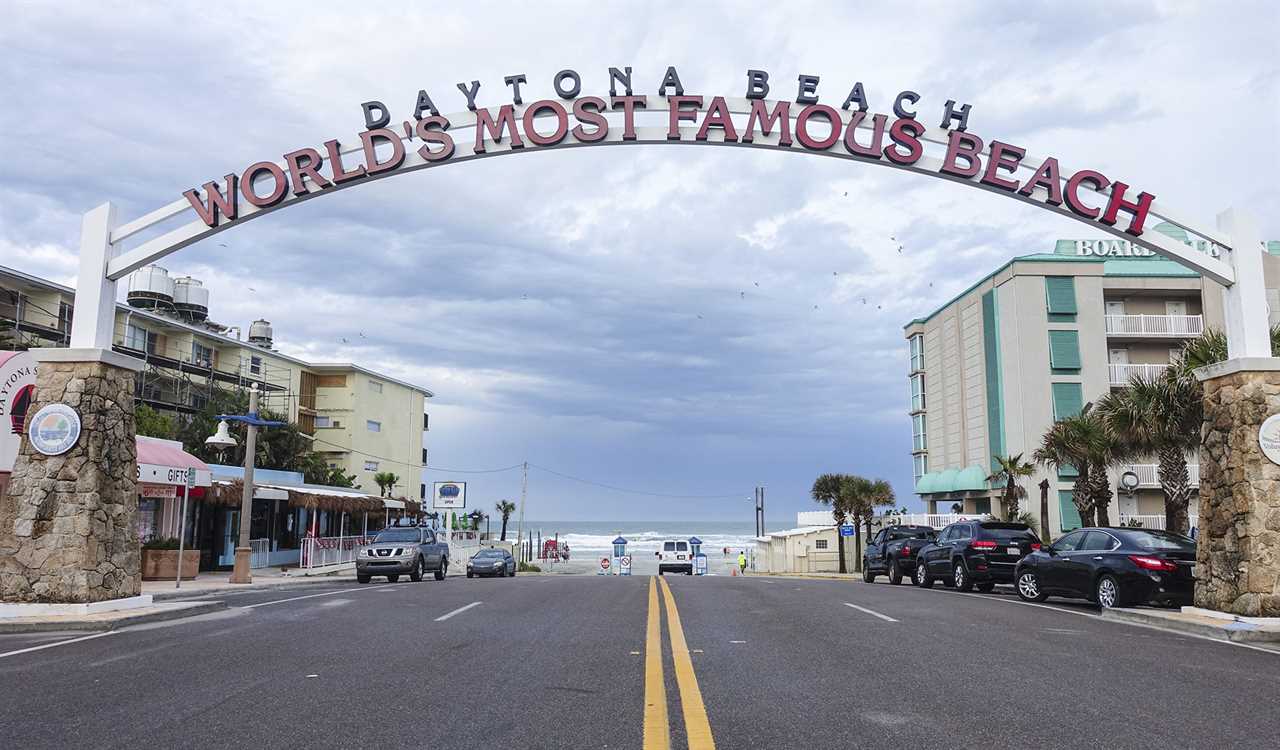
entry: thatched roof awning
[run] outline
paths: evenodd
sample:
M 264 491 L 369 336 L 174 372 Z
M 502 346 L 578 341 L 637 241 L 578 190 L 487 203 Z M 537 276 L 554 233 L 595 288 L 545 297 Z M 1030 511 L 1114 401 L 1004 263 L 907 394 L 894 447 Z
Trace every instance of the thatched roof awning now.
M 383 511 L 385 506 L 381 498 L 347 489 L 313 486 L 297 487 L 293 486 L 255 483 L 255 495 L 261 495 L 266 490 L 283 493 L 288 499 L 289 507 L 336 512 L 354 513 Z M 216 505 L 235 507 L 240 506 L 243 490 L 243 480 L 238 479 L 227 481 L 215 481 L 206 501 Z

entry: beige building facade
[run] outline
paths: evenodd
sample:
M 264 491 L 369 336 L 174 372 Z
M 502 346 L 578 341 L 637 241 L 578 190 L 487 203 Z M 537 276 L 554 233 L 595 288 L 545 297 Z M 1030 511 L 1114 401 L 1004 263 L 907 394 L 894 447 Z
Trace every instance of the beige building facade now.
M 166 270 L 149 265 L 130 278 L 128 303 L 117 306 L 113 349 L 140 359 L 146 364 L 136 377 L 135 401 L 171 415 L 193 414 L 202 410 L 215 390 L 236 390 L 258 385 L 261 408 L 283 415 L 315 440 L 315 450 L 323 454 L 330 465 L 355 475 L 359 488 L 377 494 L 376 472 L 391 472 L 400 477 L 393 494 L 411 497 L 421 496 L 425 464 L 426 400 L 434 395 L 428 390 L 352 363 L 311 363 L 275 350 L 272 328 L 266 320 L 256 321 L 245 331 L 208 320 L 208 293 L 192 278 L 169 279 Z M 0 350 L 68 346 L 74 289 L 0 265 Z
M 1028 460 L 1052 423 L 1115 389 L 1124 388 L 1134 375 L 1157 373 L 1176 357 L 1183 343 L 1208 329 L 1223 329 L 1222 287 L 1190 270 L 1122 240 L 1059 240 L 1049 252 L 1015 258 L 930 314 L 908 323 L 910 412 L 915 490 L 931 513 L 1000 513 L 999 489 L 988 485 L 993 455 L 1021 455 Z M 1163 499 L 1153 458 L 1111 471 L 1116 494 L 1111 513 L 1112 523 L 1133 520 L 1157 526 L 1163 523 Z M 1071 497 L 1072 473 L 1039 469 L 1025 484 L 1030 499 L 1022 508 L 1039 516 L 1038 483 L 1050 480 L 1049 529 L 1055 535 L 1080 524 Z M 1280 242 L 1270 242 L 1264 262 L 1272 326 L 1280 321 Z M 1119 478 L 1125 471 L 1134 471 L 1141 484 L 1132 494 L 1120 491 Z M 1191 245 L 1184 232 L 1162 224 L 1154 229 Z M 1198 461 L 1191 455 L 1192 482 L 1198 482 Z M 1216 248 L 1196 242 L 1199 250 L 1215 254 Z

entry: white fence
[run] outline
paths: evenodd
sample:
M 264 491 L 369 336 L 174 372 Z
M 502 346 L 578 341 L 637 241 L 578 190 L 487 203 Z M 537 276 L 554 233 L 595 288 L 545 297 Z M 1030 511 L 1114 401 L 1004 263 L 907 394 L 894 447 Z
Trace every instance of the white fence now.
M 1134 464 L 1122 467 L 1121 471 L 1131 471 L 1139 477 L 1139 488 L 1158 488 L 1160 484 L 1158 464 Z M 1187 467 L 1190 485 L 1198 488 L 1200 481 L 1198 463 L 1189 463 Z
M 261 539 L 249 539 L 249 545 L 251 550 L 250 567 L 256 569 L 269 567 L 270 563 L 270 548 L 271 540 L 263 538 Z
M 1156 378 L 1167 369 L 1168 365 L 1164 364 L 1125 364 L 1111 363 L 1109 367 L 1109 379 L 1111 385 L 1121 386 L 1128 385 L 1132 378 L 1139 375 L 1149 378 Z
M 314 568 L 347 563 L 354 563 L 357 550 L 360 546 L 373 542 L 374 536 L 357 536 L 309 537 L 302 540 L 300 563 L 301 568 Z
M 1106 333 L 1114 335 L 1134 335 L 1164 337 L 1192 337 L 1200 335 L 1204 331 L 1203 318 L 1199 315 L 1162 315 L 1127 314 L 1123 315 L 1105 315 Z
M 905 525 L 927 525 L 938 529 L 955 522 L 966 520 L 977 520 L 985 518 L 987 514 L 893 514 L 874 516 L 872 520 L 873 531 L 885 526 L 898 524 Z M 797 526 L 833 526 L 832 514 L 828 511 L 803 511 L 797 513 Z
M 1164 515 L 1130 514 L 1123 514 L 1119 514 L 1118 524 L 1122 526 L 1126 526 L 1135 521 L 1143 528 L 1162 530 L 1166 529 L 1166 520 Z M 1192 513 L 1189 517 L 1189 528 L 1194 528 L 1198 527 L 1198 516 Z

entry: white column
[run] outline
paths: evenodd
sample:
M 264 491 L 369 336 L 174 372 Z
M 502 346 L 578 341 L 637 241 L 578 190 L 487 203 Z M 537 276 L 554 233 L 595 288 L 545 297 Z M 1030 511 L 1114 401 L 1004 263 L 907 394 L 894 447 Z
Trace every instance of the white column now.
M 1223 296 L 1229 359 L 1252 358 L 1271 358 L 1271 352 L 1262 255 L 1263 250 L 1257 226 L 1253 219 L 1232 208 L 1218 215 L 1218 226 L 1228 236 L 1232 247 L 1229 260 L 1234 270 L 1235 283 L 1225 288 Z
M 107 278 L 107 267 L 112 255 L 110 234 L 116 223 L 116 207 L 108 201 L 88 212 L 83 216 L 80 250 L 80 264 L 75 299 L 70 348 L 111 350 L 114 326 L 117 282 Z

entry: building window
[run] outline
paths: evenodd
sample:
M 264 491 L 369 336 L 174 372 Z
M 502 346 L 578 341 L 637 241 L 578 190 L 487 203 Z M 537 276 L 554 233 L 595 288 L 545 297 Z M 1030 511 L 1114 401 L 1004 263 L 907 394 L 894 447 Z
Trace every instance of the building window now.
M 923 340 L 923 334 L 917 334 L 909 337 L 910 351 L 910 368 L 912 372 L 921 371 L 925 369 L 925 362 Z
M 262 361 L 261 357 L 255 356 L 251 356 L 249 369 L 250 373 L 257 375 L 262 373 Z
M 208 402 L 207 396 L 205 394 L 197 392 L 193 392 L 190 398 L 191 406 L 197 410 L 203 410 Z
M 314 426 L 317 428 L 327 428 L 331 427 L 331 417 L 327 415 L 316 415 L 314 419 Z
M 1063 531 L 1069 531 L 1081 527 L 1082 523 L 1079 513 L 1073 501 L 1073 492 L 1068 490 L 1063 490 L 1059 492 L 1060 518 L 1060 529 Z
M 828 540 L 824 539 L 816 539 L 815 542 L 815 549 L 824 550 L 828 548 Z
M 366 424 L 368 431 L 375 432 L 381 432 L 381 423 L 377 421 L 371 420 L 367 420 Z
M 425 467 L 428 463 L 428 449 L 423 447 L 422 452 L 422 463 Z
M 1054 421 L 1056 421 L 1079 414 L 1083 407 L 1082 385 L 1078 383 L 1051 383 Z
M 198 342 L 193 341 L 192 346 L 192 361 L 195 365 L 207 368 L 211 367 L 213 358 L 213 349 Z
M 377 461 L 367 460 L 364 463 L 364 471 L 378 471 L 379 464 Z
M 927 450 L 926 419 L 925 414 L 917 414 L 912 416 L 913 436 L 913 451 L 922 451 Z
M 423 431 L 429 431 L 429 414 L 423 413 Z
M 124 346 L 127 348 L 154 354 L 157 340 L 156 334 L 148 332 L 145 328 L 131 324 L 127 324 L 125 333 Z
M 910 377 L 911 391 L 911 412 L 923 411 L 926 407 L 924 373 L 915 373 Z
M 380 382 L 372 380 L 368 380 L 369 388 L 372 392 L 379 393 L 383 393 L 383 384 Z
M 425 496 L 426 490 L 425 483 L 420 483 L 420 499 L 425 500 Z
M 1050 368 L 1056 373 L 1078 373 L 1081 368 L 1081 361 L 1078 332 L 1074 330 L 1049 330 Z
M 979 498 L 975 500 L 975 512 L 978 514 L 990 514 L 991 510 L 991 500 L 988 498 Z
M 1077 311 L 1074 277 L 1045 277 L 1047 314 L 1049 322 L 1074 322 Z
M 924 453 L 913 455 L 913 467 L 914 479 L 918 482 L 920 478 L 928 472 L 928 454 Z

